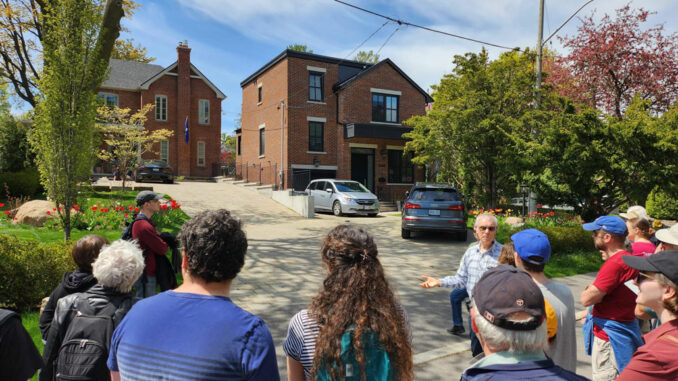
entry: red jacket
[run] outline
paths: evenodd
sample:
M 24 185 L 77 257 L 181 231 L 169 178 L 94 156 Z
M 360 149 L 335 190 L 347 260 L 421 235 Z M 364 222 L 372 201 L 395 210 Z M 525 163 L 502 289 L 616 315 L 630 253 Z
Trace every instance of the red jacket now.
M 158 233 L 153 224 L 144 219 L 140 219 L 133 224 L 132 231 L 132 237 L 137 240 L 145 255 L 146 269 L 146 275 L 151 276 L 155 276 L 156 270 L 156 255 L 165 255 L 168 248 L 168 244 L 158 236 Z

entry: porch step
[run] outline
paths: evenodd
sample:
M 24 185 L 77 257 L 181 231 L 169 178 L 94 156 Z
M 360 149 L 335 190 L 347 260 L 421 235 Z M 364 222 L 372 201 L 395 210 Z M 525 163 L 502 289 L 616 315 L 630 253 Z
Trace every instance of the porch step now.
M 251 183 L 248 183 L 238 184 L 245 187 L 256 187 L 262 184 L 258 182 L 249 182 Z
M 383 212 L 388 212 L 399 211 L 395 202 L 387 201 L 380 201 L 380 211 Z

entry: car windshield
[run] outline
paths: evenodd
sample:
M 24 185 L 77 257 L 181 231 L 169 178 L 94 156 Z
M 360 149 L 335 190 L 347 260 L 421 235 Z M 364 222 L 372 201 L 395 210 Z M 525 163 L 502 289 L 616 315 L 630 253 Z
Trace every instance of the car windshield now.
M 453 189 L 417 189 L 412 193 L 411 199 L 415 200 L 426 201 L 459 201 L 457 192 Z
M 368 192 L 370 191 L 361 184 L 357 182 L 334 182 L 338 192 Z

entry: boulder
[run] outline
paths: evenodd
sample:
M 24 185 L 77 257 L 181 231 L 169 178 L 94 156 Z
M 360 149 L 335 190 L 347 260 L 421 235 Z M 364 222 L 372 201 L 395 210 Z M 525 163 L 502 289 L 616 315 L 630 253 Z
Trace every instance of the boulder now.
M 521 224 L 523 223 L 523 219 L 520 217 L 507 217 L 504 222 L 509 225 L 514 225 Z
M 55 217 L 57 213 L 52 209 L 55 208 L 55 203 L 51 201 L 41 200 L 33 200 L 23 204 L 19 207 L 14 219 L 12 222 L 16 224 L 24 224 L 38 227 L 42 227 L 46 221 Z M 48 210 L 51 214 L 46 214 Z

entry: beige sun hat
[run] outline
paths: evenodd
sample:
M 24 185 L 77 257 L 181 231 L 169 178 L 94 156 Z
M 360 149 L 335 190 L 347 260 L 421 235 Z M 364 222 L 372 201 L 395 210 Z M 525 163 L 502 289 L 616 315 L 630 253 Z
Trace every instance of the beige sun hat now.
M 678 222 L 672 226 L 673 227 L 657 230 L 655 236 L 659 241 L 667 243 L 673 245 L 678 245 Z
M 629 207 L 625 213 L 620 213 L 621 217 L 628 220 L 638 218 L 642 218 L 647 220 L 650 221 L 650 218 L 646 210 L 643 206 L 638 205 L 634 205 L 634 206 Z

